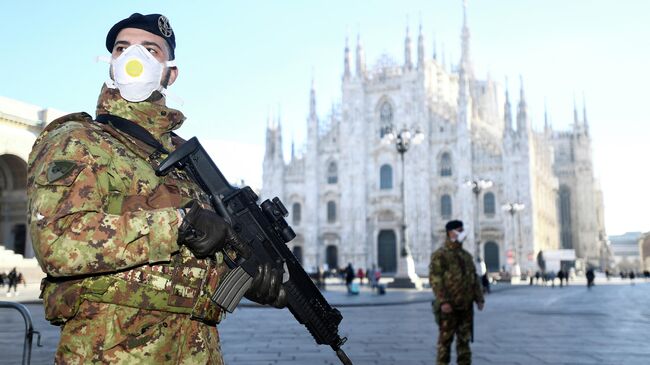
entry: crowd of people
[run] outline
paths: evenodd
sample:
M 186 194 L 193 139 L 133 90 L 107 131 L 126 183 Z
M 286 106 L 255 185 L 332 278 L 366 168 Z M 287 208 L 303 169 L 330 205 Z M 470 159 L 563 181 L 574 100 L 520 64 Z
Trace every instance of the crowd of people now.
M 3 272 L 0 273 L 0 287 L 4 288 L 5 285 L 7 285 L 7 289 L 6 296 L 9 297 L 13 295 L 19 295 L 18 288 L 18 284 L 26 285 L 26 283 L 23 274 L 17 271 L 18 270 L 14 267 L 9 273 Z M 11 292 L 13 287 L 13 293 Z
M 381 268 L 373 264 L 368 270 L 360 267 L 355 270 L 351 262 L 345 268 L 331 268 L 333 269 L 318 267 L 314 280 L 318 288 L 326 291 L 325 279 L 332 277 L 339 278 L 346 286 L 348 294 L 353 295 L 359 294 L 361 286 L 366 285 L 375 293 L 381 295 L 385 294 L 385 285 L 381 284 L 382 272 Z

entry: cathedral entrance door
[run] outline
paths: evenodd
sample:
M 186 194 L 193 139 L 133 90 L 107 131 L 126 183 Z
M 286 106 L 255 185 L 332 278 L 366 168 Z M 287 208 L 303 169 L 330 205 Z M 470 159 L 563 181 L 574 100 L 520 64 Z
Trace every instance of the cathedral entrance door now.
M 396 235 L 393 230 L 383 230 L 379 232 L 378 239 L 378 264 L 382 271 L 386 273 L 393 273 L 397 271 L 397 244 Z
M 484 246 L 484 254 L 485 262 L 488 272 L 499 272 L 499 246 L 495 242 L 489 241 Z
M 330 270 L 333 269 L 339 269 L 338 262 L 338 250 L 337 246 L 333 245 L 328 245 L 326 248 L 326 262 Z
M 299 263 L 303 264 L 303 251 L 301 246 L 294 246 L 292 252 L 294 256 L 295 256 Z

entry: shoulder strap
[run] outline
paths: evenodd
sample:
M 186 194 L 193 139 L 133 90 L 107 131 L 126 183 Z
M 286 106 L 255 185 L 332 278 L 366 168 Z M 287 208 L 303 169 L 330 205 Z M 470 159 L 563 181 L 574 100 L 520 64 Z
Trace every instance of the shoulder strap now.
M 96 121 L 100 123 L 109 125 L 118 130 L 154 148 L 158 152 L 166 154 L 170 154 L 159 141 L 143 127 L 127 119 L 108 114 L 102 114 L 97 116 Z

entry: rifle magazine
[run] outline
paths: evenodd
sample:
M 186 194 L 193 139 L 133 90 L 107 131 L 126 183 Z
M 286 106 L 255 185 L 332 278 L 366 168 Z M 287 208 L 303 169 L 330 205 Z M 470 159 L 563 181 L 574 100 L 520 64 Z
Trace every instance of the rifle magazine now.
M 253 279 L 240 265 L 238 267 L 229 272 L 220 284 L 211 298 L 212 301 L 231 314 L 239 303 L 244 295 L 251 286 Z

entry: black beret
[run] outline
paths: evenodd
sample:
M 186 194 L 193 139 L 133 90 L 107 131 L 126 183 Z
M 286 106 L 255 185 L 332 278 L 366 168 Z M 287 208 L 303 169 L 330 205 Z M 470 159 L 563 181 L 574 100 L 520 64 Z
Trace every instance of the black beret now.
M 170 58 L 172 61 L 175 57 L 174 53 L 175 47 L 175 34 L 167 18 L 160 14 L 153 14 L 143 15 L 139 13 L 134 13 L 129 17 L 120 21 L 113 26 L 109 31 L 106 38 L 106 47 L 109 52 L 112 52 L 118 33 L 125 28 L 134 28 L 141 29 L 164 38 L 169 46 L 170 52 Z
M 453 220 L 448 222 L 447 222 L 445 226 L 447 232 L 448 231 L 454 230 L 456 229 L 464 227 L 462 221 L 458 220 Z

